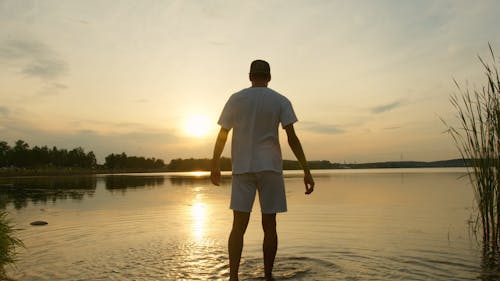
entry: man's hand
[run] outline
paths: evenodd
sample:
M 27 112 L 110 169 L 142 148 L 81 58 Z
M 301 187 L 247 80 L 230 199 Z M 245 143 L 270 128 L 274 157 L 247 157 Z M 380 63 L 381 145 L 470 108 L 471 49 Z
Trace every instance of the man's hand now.
M 307 195 L 311 194 L 314 190 L 315 183 L 311 174 L 310 173 L 306 173 L 304 176 L 304 180 L 305 188 L 306 189 L 305 194 Z
M 212 183 L 213 184 L 217 186 L 221 185 L 220 184 L 221 175 L 220 168 L 218 167 L 212 167 L 211 172 L 210 178 Z

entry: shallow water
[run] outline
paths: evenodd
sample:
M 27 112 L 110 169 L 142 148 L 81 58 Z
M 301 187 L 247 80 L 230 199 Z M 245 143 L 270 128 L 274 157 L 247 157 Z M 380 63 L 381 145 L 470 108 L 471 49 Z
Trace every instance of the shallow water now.
M 102 175 L 90 177 L 53 177 L 0 179 L 0 202 L 21 229 L 19 235 L 26 245 L 26 249 L 21 250 L 16 267 L 7 268 L 8 274 L 20 280 L 227 280 L 228 268 L 226 245 L 232 218 L 228 205 L 230 190 L 230 176 L 224 177 L 221 187 L 211 187 L 205 173 L 166 173 L 156 174 Z M 276 280 L 499 280 L 496 258 L 484 255 L 469 226 L 473 203 L 473 195 L 463 169 L 383 169 L 379 170 L 342 170 L 314 172 L 317 188 L 311 196 L 305 196 L 301 177 L 299 172 L 287 172 L 286 179 L 289 212 L 278 216 L 279 248 L 275 268 Z M 259 207 L 257 199 L 246 236 L 241 268 L 241 280 L 263 280 L 261 249 L 262 236 Z M 29 226 L 30 221 L 43 220 L 49 222 L 47 226 Z

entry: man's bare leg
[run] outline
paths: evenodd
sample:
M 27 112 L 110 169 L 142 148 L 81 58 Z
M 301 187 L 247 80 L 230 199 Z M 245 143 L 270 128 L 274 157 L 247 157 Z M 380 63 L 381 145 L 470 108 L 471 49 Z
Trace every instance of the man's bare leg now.
M 238 275 L 239 267 L 243 245 L 244 235 L 249 221 L 250 213 L 245 212 L 233 211 L 233 224 L 231 232 L 228 243 L 229 258 L 230 270 L 230 281 L 238 281 Z
M 276 214 L 262 214 L 262 225 L 264 232 L 263 250 L 264 258 L 264 268 L 266 281 L 270 281 L 274 280 L 272 276 L 272 272 L 276 254 L 277 250 L 278 240 L 276 229 Z

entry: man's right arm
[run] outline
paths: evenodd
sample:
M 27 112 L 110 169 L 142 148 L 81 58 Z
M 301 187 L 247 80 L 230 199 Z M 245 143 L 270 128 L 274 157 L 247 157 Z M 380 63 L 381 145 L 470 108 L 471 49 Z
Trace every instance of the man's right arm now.
M 315 183 L 309 169 L 307 161 L 301 145 L 300 141 L 297 136 L 294 129 L 293 124 L 288 124 L 285 128 L 287 135 L 288 142 L 294 154 L 298 160 L 304 171 L 304 183 L 306 191 L 305 194 L 309 194 L 313 192 Z
M 225 130 L 222 126 L 218 134 L 216 142 L 214 148 L 213 155 L 211 163 L 211 181 L 213 184 L 218 186 L 220 183 L 220 179 L 221 175 L 220 170 L 220 157 L 224 148 L 227 138 L 229 130 Z

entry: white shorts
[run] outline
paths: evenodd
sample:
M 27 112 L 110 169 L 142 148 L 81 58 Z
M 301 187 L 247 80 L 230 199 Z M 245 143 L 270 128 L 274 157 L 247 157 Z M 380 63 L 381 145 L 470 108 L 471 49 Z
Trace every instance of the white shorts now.
M 236 211 L 247 212 L 251 212 L 257 189 L 259 192 L 259 201 L 261 208 L 261 212 L 265 214 L 270 214 L 288 211 L 287 210 L 287 206 L 284 183 L 283 175 L 280 173 L 269 171 L 264 171 L 255 173 L 236 174 L 232 175 L 232 187 L 230 208 Z

